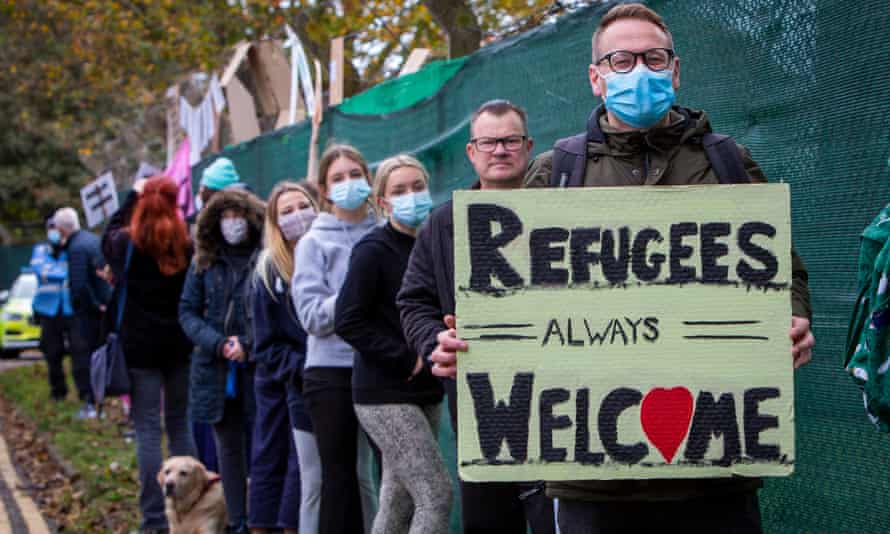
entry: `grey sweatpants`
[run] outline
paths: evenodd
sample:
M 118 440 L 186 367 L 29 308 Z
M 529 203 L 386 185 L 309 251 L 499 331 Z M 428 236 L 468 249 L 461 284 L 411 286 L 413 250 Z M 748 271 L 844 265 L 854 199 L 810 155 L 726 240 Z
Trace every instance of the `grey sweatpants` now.
M 441 410 L 439 404 L 420 407 L 412 404 L 356 405 L 355 411 L 358 419 L 363 428 L 380 449 L 382 458 L 382 477 L 378 512 L 373 524 L 372 534 L 447 534 L 452 500 L 451 482 L 436 440 Z
M 301 494 L 299 530 L 302 534 L 318 534 L 319 511 L 321 496 L 321 463 L 315 438 L 312 433 L 303 430 L 293 429 L 294 440 L 300 468 Z

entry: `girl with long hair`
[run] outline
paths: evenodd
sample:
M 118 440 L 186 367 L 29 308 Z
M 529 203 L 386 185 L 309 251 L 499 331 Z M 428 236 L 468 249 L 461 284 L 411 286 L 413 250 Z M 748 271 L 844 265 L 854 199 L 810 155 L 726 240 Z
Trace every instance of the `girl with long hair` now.
M 136 434 L 140 487 L 139 502 L 142 514 L 142 532 L 164 531 L 167 527 L 162 489 L 156 479 L 162 464 L 162 395 L 164 427 L 170 456 L 193 456 L 197 453 L 188 421 L 189 359 L 192 345 L 177 321 L 177 310 L 193 248 L 185 224 L 177 208 L 177 185 L 168 177 L 155 177 L 150 179 L 137 181 L 120 210 L 111 218 L 103 241 L 105 254 L 119 289 L 126 285 L 126 298 L 123 304 L 123 317 L 119 334 L 130 375 L 132 412 Z
M 354 408 L 361 425 L 380 449 L 382 457 L 382 477 L 379 508 L 373 527 L 373 534 L 447 534 L 452 499 L 451 482 L 437 443 L 443 387 L 431 373 L 429 363 L 410 349 L 402 331 L 396 300 L 414 243 L 417 231 L 430 212 L 432 204 L 428 189 L 428 174 L 422 164 L 411 156 L 399 155 L 381 162 L 375 178 L 374 198 L 388 220 L 386 224 L 371 231 L 353 249 L 348 272 L 336 304 L 336 333 L 357 351 L 352 378 Z
M 317 191 L 308 183 L 282 182 L 273 189 L 268 199 L 264 228 L 264 247 L 257 262 L 252 288 L 255 376 L 254 387 L 257 409 L 253 441 L 249 496 L 249 527 L 256 534 L 279 528 L 290 533 L 317 534 L 321 481 L 321 474 L 317 450 L 310 420 L 300 390 L 302 369 L 306 352 L 306 334 L 297 317 L 290 295 L 290 285 L 294 270 L 294 249 L 317 215 Z
M 309 231 L 298 243 L 295 256 L 295 270 L 291 291 L 299 319 L 309 335 L 303 383 L 303 392 L 315 432 L 322 468 L 322 493 L 318 531 L 327 534 L 354 534 L 364 532 L 373 519 L 375 504 L 367 468 L 358 464 L 358 457 L 363 460 L 369 458 L 367 440 L 360 431 L 353 407 L 351 383 L 355 350 L 334 333 L 334 306 L 347 270 L 350 255 L 355 244 L 377 225 L 376 214 L 369 200 L 370 187 L 368 166 L 360 153 L 352 146 L 337 144 L 326 149 L 319 163 L 318 185 L 323 209 Z

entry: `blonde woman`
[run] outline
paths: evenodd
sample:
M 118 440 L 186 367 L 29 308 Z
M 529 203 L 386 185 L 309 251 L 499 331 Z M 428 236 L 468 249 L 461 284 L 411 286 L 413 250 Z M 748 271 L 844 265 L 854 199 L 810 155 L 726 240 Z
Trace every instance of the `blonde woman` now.
M 396 300 L 418 229 L 429 214 L 432 204 L 428 189 L 428 175 L 422 164 L 413 157 L 400 155 L 383 161 L 377 170 L 374 189 L 376 202 L 388 219 L 387 224 L 370 232 L 354 247 L 348 272 L 336 304 L 336 332 L 358 352 L 352 376 L 354 406 L 359 422 L 381 450 L 383 472 L 379 508 L 373 527 L 373 534 L 447 534 L 452 497 L 450 480 L 437 443 L 437 436 L 443 390 L 439 381 L 430 372 L 429 364 L 409 347 L 402 332 Z
M 255 534 L 281 529 L 286 533 L 316 534 L 318 530 L 318 510 L 320 497 L 321 477 L 317 451 L 310 421 L 300 391 L 301 376 L 306 350 L 306 334 L 297 317 L 288 291 L 294 270 L 294 249 L 317 215 L 317 193 L 312 185 L 283 182 L 275 187 L 269 196 L 264 226 L 264 248 L 258 259 L 252 290 L 255 372 L 256 423 L 254 428 L 250 480 L 248 525 Z
M 323 210 L 309 231 L 298 243 L 295 258 L 296 266 L 291 291 L 299 319 L 309 335 L 306 362 L 303 378 L 303 392 L 312 422 L 322 466 L 322 490 L 319 531 L 325 534 L 359 534 L 369 528 L 375 512 L 374 490 L 360 461 L 368 458 L 368 446 L 360 444 L 362 437 L 353 407 L 351 383 L 355 350 L 334 333 L 334 307 L 348 268 L 349 258 L 356 243 L 377 225 L 376 214 L 369 200 L 371 190 L 368 167 L 362 155 L 353 147 L 346 145 L 333 145 L 324 152 L 319 163 L 318 186 Z

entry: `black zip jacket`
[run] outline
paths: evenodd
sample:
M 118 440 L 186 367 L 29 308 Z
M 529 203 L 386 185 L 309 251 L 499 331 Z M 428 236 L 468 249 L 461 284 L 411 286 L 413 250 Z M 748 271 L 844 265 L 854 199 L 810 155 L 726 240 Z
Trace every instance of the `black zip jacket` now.
M 419 232 L 404 275 L 401 289 L 397 297 L 397 304 L 405 337 L 414 351 L 426 360 L 436 346 L 438 333 L 446 329 L 443 317 L 455 314 L 454 279 L 454 237 L 452 204 L 450 200 L 435 209 Z M 448 395 L 449 414 L 453 426 L 456 430 L 456 382 L 451 379 L 443 379 L 442 383 Z M 481 189 L 478 180 L 471 189 Z
M 412 236 L 401 233 L 388 224 L 370 231 L 354 248 L 350 260 L 349 270 L 337 299 L 335 315 L 335 332 L 357 351 L 352 377 L 353 401 L 358 404 L 407 403 L 421 405 L 439 403 L 443 395 L 442 385 L 431 373 L 427 361 L 417 376 L 411 377 L 419 355 L 427 356 L 414 350 L 406 341 L 402 332 L 396 300 L 415 240 Z

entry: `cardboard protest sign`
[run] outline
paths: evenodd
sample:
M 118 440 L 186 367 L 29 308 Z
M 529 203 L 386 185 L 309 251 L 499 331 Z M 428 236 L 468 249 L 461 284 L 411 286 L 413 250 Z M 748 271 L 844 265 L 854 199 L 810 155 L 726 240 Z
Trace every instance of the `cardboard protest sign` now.
M 459 336 L 469 342 L 469 352 L 459 354 L 458 379 L 459 473 L 465 481 L 679 478 L 730 476 L 780 476 L 792 473 L 794 462 L 794 392 L 789 333 L 791 276 L 789 191 L 786 184 L 728 186 L 648 187 L 456 192 L 454 198 L 456 312 Z
M 80 190 L 80 192 L 88 227 L 93 228 L 105 219 L 109 217 L 117 211 L 119 206 L 116 186 L 111 172 L 107 172 Z

